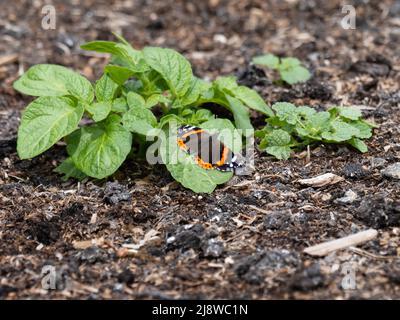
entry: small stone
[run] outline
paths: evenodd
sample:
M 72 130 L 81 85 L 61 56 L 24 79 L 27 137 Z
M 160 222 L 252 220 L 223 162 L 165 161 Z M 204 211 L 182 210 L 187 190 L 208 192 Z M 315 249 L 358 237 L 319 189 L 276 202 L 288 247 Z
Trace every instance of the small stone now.
M 271 213 L 265 216 L 264 221 L 264 225 L 266 229 L 277 230 L 285 229 L 285 228 L 289 227 L 290 224 L 292 219 L 290 210 L 279 210 Z
M 387 161 L 383 158 L 379 158 L 380 157 L 376 158 L 372 158 L 371 161 L 371 167 L 374 168 L 382 168 L 386 165 Z
M 124 185 L 119 184 L 116 180 L 115 182 L 107 182 L 105 187 L 104 194 L 104 201 L 109 204 L 114 205 L 122 201 L 128 201 L 131 199 L 131 195 L 128 190 L 128 188 Z
M 169 236 L 167 239 L 167 246 L 170 248 L 179 248 L 185 251 L 189 249 L 199 249 L 201 246 L 202 239 L 204 235 L 204 227 L 198 223 L 194 225 L 186 225 L 179 228 L 174 235 Z
M 344 197 L 336 199 L 336 201 L 335 202 L 343 204 L 350 204 L 354 202 L 357 198 L 357 193 L 356 193 L 350 189 L 344 195 Z
M 274 202 L 278 201 L 278 197 L 272 192 L 268 190 L 255 190 L 251 192 L 251 195 L 255 198 L 259 200 L 266 200 L 264 201 L 268 203 L 270 202 Z
M 135 277 L 132 271 L 128 269 L 125 269 L 125 270 L 118 274 L 117 278 L 119 283 L 124 283 L 128 285 L 132 284 L 134 282 L 135 278 Z
M 330 199 L 331 201 L 332 195 L 329 193 L 325 193 L 327 194 L 323 194 L 321 197 L 321 200 L 325 202 L 329 201 Z
M 208 239 L 204 244 L 202 247 L 204 254 L 205 257 L 213 257 L 215 258 L 220 257 L 224 250 L 224 247 L 222 242 L 215 239 Z
M 357 208 L 356 213 L 357 218 L 361 220 L 364 224 L 375 229 L 379 229 L 387 227 L 396 227 L 400 226 L 400 202 L 392 199 L 388 198 L 386 194 L 382 193 L 378 193 L 364 198 L 361 202 L 359 207 Z
M 101 262 L 106 260 L 107 259 L 107 255 L 105 251 L 95 246 L 93 246 L 81 251 L 77 254 L 77 258 L 82 262 L 86 262 L 90 264 L 93 264 L 97 262 Z
M 382 175 L 387 178 L 396 179 L 400 179 L 400 162 L 398 162 L 391 165 L 390 165 L 383 170 L 381 172 Z
M 366 171 L 361 164 L 357 163 L 350 163 L 346 165 L 345 165 L 343 169 L 343 175 L 347 177 L 348 178 L 359 179 L 365 177 L 367 173 Z
M 297 253 L 282 249 L 274 249 L 254 254 L 246 257 L 245 257 L 238 261 L 234 271 L 238 277 L 251 284 L 259 284 L 263 283 L 266 274 L 271 271 L 278 272 L 279 270 L 286 269 L 289 267 L 297 267 L 300 263 L 300 258 Z
M 321 272 L 320 265 L 317 263 L 313 263 L 308 267 L 304 268 L 296 273 L 291 280 L 290 287 L 295 290 L 304 291 L 309 291 L 323 286 L 325 282 L 325 276 Z

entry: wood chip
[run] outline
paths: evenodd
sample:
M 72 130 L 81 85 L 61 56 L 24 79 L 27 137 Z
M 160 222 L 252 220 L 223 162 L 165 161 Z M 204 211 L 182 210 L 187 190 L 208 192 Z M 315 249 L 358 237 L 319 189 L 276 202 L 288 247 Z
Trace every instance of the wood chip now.
M 1 65 L 5 65 L 11 63 L 12 63 L 18 60 L 18 55 L 16 54 L 8 54 L 10 55 L 6 55 L 0 56 L 0 67 Z
M 322 187 L 328 185 L 332 185 L 344 180 L 344 178 L 339 176 L 332 173 L 327 173 L 307 179 L 302 179 L 298 180 L 299 184 L 315 187 Z
M 122 247 L 127 249 L 132 252 L 136 252 L 143 246 L 148 242 L 153 241 L 159 239 L 159 231 L 152 229 L 145 234 L 143 239 L 138 242 L 140 243 L 134 244 L 123 244 Z
M 378 234 L 375 229 L 369 229 L 364 231 L 354 234 L 338 239 L 330 241 L 325 242 L 317 245 L 306 248 L 303 252 L 310 255 L 315 256 L 324 256 L 334 251 L 357 245 L 371 240 L 375 238 Z
M 83 250 L 88 248 L 92 246 L 98 246 L 103 244 L 104 242 L 104 238 L 97 238 L 99 239 L 95 239 L 80 241 L 75 241 L 72 243 L 74 248 L 77 249 Z

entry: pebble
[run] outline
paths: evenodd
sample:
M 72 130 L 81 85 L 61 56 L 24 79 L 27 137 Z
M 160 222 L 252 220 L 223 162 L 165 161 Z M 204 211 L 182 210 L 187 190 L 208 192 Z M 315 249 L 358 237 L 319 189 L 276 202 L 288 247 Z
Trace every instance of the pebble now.
M 345 195 L 341 198 L 339 198 L 335 201 L 338 203 L 345 204 L 350 204 L 354 202 L 357 198 L 357 193 L 356 193 L 350 189 L 344 194 Z
M 265 280 L 265 275 L 270 271 L 278 272 L 277 271 L 291 267 L 297 267 L 300 263 L 301 259 L 297 253 L 283 249 L 271 249 L 273 250 L 264 251 L 245 257 L 238 261 L 235 267 L 235 274 L 242 279 L 251 284 L 262 284 Z
M 119 283 L 124 283 L 128 285 L 132 284 L 135 280 L 135 276 L 133 272 L 129 269 L 126 269 L 119 273 L 117 279 Z
M 285 229 L 285 228 L 289 227 L 290 224 L 292 219 L 291 216 L 290 210 L 279 210 L 271 213 L 265 216 L 264 221 L 264 225 L 266 229 L 277 230 Z
M 357 163 L 350 163 L 346 165 L 345 165 L 343 169 L 343 175 L 348 178 L 359 179 L 364 177 L 367 173 L 366 171 L 361 164 Z
M 290 282 L 290 287 L 295 290 L 304 291 L 308 291 L 316 289 L 323 286 L 325 283 L 325 276 L 322 274 L 320 266 L 318 263 L 314 263 L 298 271 L 292 278 Z
M 378 193 L 365 197 L 361 202 L 355 213 L 358 219 L 362 221 L 366 225 L 375 229 L 380 229 L 388 227 L 395 227 L 400 226 L 400 202 L 389 198 L 386 194 L 382 193 Z
M 384 177 L 394 179 L 400 179 L 400 162 L 398 162 L 391 165 L 390 165 L 381 171 L 381 173 Z
M 378 158 L 372 158 L 371 161 L 371 167 L 374 168 L 382 168 L 386 165 L 387 161 L 383 158 L 382 158 L 376 157 Z
M 100 248 L 93 246 L 82 251 L 78 252 L 77 257 L 81 262 L 86 262 L 90 264 L 93 264 L 97 262 L 103 262 L 107 260 L 107 255 L 105 251 Z
M 175 234 L 171 235 L 167 238 L 167 246 L 172 249 L 175 248 L 179 248 L 184 251 L 191 249 L 199 249 L 202 243 L 202 239 L 204 235 L 204 231 L 205 231 L 203 226 L 199 224 L 192 225 L 188 224 L 180 227 L 176 230 Z
M 122 201 L 128 201 L 131 199 L 131 195 L 129 192 L 128 188 L 124 185 L 120 184 L 116 181 L 114 182 L 107 182 L 105 187 L 104 194 L 104 201 L 108 204 L 114 205 Z
M 202 247 L 204 254 L 205 257 L 212 257 L 216 258 L 221 256 L 224 250 L 224 247 L 222 242 L 215 239 L 208 239 L 203 245 Z

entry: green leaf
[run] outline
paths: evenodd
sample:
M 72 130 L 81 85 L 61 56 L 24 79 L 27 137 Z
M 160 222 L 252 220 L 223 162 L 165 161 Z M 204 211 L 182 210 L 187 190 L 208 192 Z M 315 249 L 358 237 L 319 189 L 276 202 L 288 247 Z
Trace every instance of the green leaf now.
M 239 99 L 226 95 L 226 100 L 227 100 L 229 104 L 228 105 L 229 110 L 232 112 L 234 119 L 236 127 L 239 129 L 245 130 L 244 133 L 246 135 L 251 134 L 250 131 L 254 129 L 250 121 L 249 112 L 248 110 L 242 103 Z
M 267 153 L 272 155 L 276 157 L 277 159 L 282 160 L 286 160 L 290 158 L 290 156 L 291 150 L 289 146 L 270 146 L 265 149 Z
M 338 119 L 331 122 L 331 130 L 328 132 L 324 132 L 321 134 L 322 138 L 330 141 L 337 142 L 343 142 L 359 135 L 361 133 L 358 129 L 347 123 L 339 120 Z
M 192 157 L 179 149 L 176 143 L 176 136 L 174 136 L 162 141 L 160 149 L 162 158 L 173 178 L 187 188 L 197 193 L 209 193 L 213 192 L 217 185 L 225 183 L 232 177 L 233 173 L 231 172 L 222 172 L 215 170 L 206 170 L 195 164 Z
M 118 112 L 126 112 L 128 109 L 128 107 L 126 99 L 124 97 L 121 97 L 117 98 L 112 102 L 111 111 Z
M 38 96 L 63 96 L 70 95 L 89 103 L 93 100 L 94 95 L 91 83 L 84 77 L 62 66 L 47 64 L 39 64 L 34 66 L 33 66 L 16 81 L 15 81 L 13 85 L 16 90 L 27 95 Z
M 298 112 L 296 106 L 290 103 L 284 102 L 278 102 L 273 105 L 272 108 L 276 113 L 276 115 L 281 121 L 285 121 L 290 124 L 296 124 L 296 123 L 298 119 Z
M 118 43 L 110 41 L 95 41 L 86 43 L 80 46 L 81 48 L 89 51 L 94 51 L 104 53 L 109 53 L 113 55 L 112 60 L 115 63 L 129 68 L 135 72 L 139 73 L 147 71 L 148 67 L 143 58 L 143 55 L 140 51 L 136 50 L 126 41 L 122 43 Z
M 146 102 L 142 96 L 134 92 L 129 92 L 127 95 L 127 101 L 129 108 L 146 108 Z
M 81 48 L 85 50 L 98 52 L 103 53 L 109 53 L 118 56 L 123 56 L 123 52 L 122 54 L 121 51 L 118 47 L 116 47 L 117 43 L 116 42 L 108 41 L 91 41 L 93 42 L 88 42 L 80 46 Z
M 140 103 L 134 103 L 132 99 L 133 99 L 133 95 L 131 95 L 131 102 L 129 110 L 123 115 L 122 121 L 123 125 L 127 130 L 144 135 L 149 134 L 157 125 L 157 120 L 156 118 L 150 109 L 146 108 L 144 100 Z M 129 94 L 128 97 L 129 100 Z
M 362 116 L 362 114 L 360 110 L 355 108 L 349 107 L 336 107 L 340 115 L 341 116 L 347 119 L 352 120 L 357 120 L 361 118 Z
M 238 87 L 238 85 L 235 77 L 233 76 L 220 76 L 222 77 L 218 77 L 213 83 L 213 86 L 219 89 L 219 90 L 227 92 L 231 94 L 231 95 L 235 95 L 233 93 Z
M 116 115 L 111 115 L 105 120 L 87 127 L 83 127 L 70 135 L 67 140 L 67 150 L 77 168 L 89 176 L 100 179 L 108 176 L 114 173 L 120 166 L 126 158 L 131 149 L 132 137 L 131 133 L 126 130 L 120 123 L 120 117 Z
M 359 132 L 356 136 L 357 138 L 366 139 L 370 138 L 372 135 L 372 130 L 371 126 L 364 122 L 358 121 L 354 121 L 350 123 L 351 125 L 359 130 Z
M 209 110 L 207 109 L 200 109 L 194 112 L 190 109 L 186 109 L 180 114 L 183 116 L 188 116 L 186 123 L 197 126 L 206 121 L 211 120 L 215 118 L 214 114 Z
M 126 60 L 127 57 L 128 67 L 131 69 L 136 73 L 143 73 L 149 70 L 149 66 L 147 64 L 144 59 L 143 53 L 140 51 L 135 49 L 128 43 L 118 43 L 117 45 L 116 43 L 116 48 L 123 52 L 123 56 Z
M 91 114 L 92 118 L 95 122 L 98 122 L 104 120 L 108 115 L 111 111 L 112 104 L 109 100 L 104 102 L 99 102 L 90 104 L 85 106 L 85 109 Z
M 327 128 L 329 125 L 330 116 L 329 112 L 323 111 L 324 112 L 319 112 L 312 115 L 308 117 L 307 122 L 307 123 L 309 126 L 319 130 L 323 130 Z
M 77 169 L 71 158 L 67 158 L 58 166 L 53 170 L 54 172 L 65 175 L 62 178 L 63 181 L 67 181 L 71 177 L 76 179 L 80 181 L 87 177 L 87 175 L 79 170 L 80 169 Z
M 97 81 L 95 87 L 96 97 L 98 101 L 109 101 L 113 100 L 119 87 L 119 85 L 110 78 L 107 74 L 103 74 L 101 78 Z
M 168 164 L 166 166 L 168 170 L 176 181 L 180 182 L 184 187 L 189 189 L 196 193 L 212 193 L 215 189 L 218 184 L 222 184 L 228 182 L 232 177 L 233 173 L 229 172 L 222 172 L 215 170 L 207 170 L 203 169 L 196 164 L 189 164 L 185 165 L 179 164 L 174 165 Z
M 301 66 L 297 66 L 295 67 L 283 70 L 280 71 L 281 78 L 286 82 L 289 84 L 293 84 L 301 82 L 305 82 L 310 79 L 311 75 L 309 71 L 305 68 Z
M 373 126 L 361 118 L 361 113 L 357 110 L 344 107 L 333 107 L 328 111 L 318 112 L 314 109 L 307 106 L 296 107 L 289 103 L 276 103 L 271 108 L 276 111 L 276 116 L 267 118 L 267 125 L 261 130 L 256 131 L 255 136 L 260 139 L 259 148 L 281 159 L 287 159 L 290 155 L 290 151 L 291 147 L 302 147 L 310 144 L 314 142 L 331 143 L 347 143 L 364 153 L 368 150 L 366 144 L 360 139 L 366 139 L 372 136 L 372 130 Z
M 322 132 L 325 132 L 330 130 L 331 121 L 330 116 L 330 112 L 318 112 L 311 115 L 307 117 L 304 123 L 305 127 L 301 127 L 300 124 L 296 127 L 296 132 L 304 138 L 311 138 L 315 140 L 322 140 L 321 135 Z
M 237 82 L 235 77 L 231 76 L 225 76 L 223 77 L 218 77 L 213 83 L 214 88 L 218 91 L 226 95 L 229 95 L 236 98 L 248 107 L 263 113 L 269 116 L 273 116 L 274 115 L 272 111 L 269 107 L 256 91 L 244 86 L 238 86 Z
M 291 136 L 285 131 L 281 129 L 275 129 L 277 130 L 273 130 L 266 138 L 267 141 L 269 146 L 285 146 L 290 144 L 291 140 Z
M 304 82 L 308 80 L 311 76 L 310 72 L 305 68 L 301 66 L 301 62 L 296 58 L 288 57 L 290 58 L 285 58 L 281 59 L 281 63 L 278 68 L 282 79 L 289 84 L 294 84 L 300 82 Z
M 361 152 L 364 153 L 368 151 L 368 148 L 366 144 L 361 140 L 357 138 L 352 138 L 352 139 L 348 141 L 348 143 Z
M 76 103 L 73 99 L 66 97 L 39 97 L 28 105 L 22 116 L 21 123 L 18 132 L 17 148 L 18 154 L 21 159 L 26 159 L 31 158 L 45 151 L 62 138 L 75 130 L 78 126 L 84 111 L 82 104 Z
M 167 114 L 161 118 L 157 127 L 159 128 L 163 128 L 165 125 L 170 123 L 181 124 L 185 123 L 184 119 L 174 114 Z
M 263 150 L 281 160 L 284 159 L 289 159 L 291 151 L 290 143 L 292 139 L 288 132 L 281 129 L 277 129 L 270 132 L 265 132 L 265 136 L 261 141 L 259 147 Z
M 296 108 L 298 109 L 297 110 L 298 114 L 306 118 L 310 117 L 317 113 L 318 112 L 314 109 L 310 107 L 306 106 L 300 106 Z
M 244 86 L 238 86 L 234 91 L 234 96 L 243 102 L 244 104 L 250 108 L 260 112 L 270 117 L 274 116 L 274 114 L 270 108 L 256 91 Z
M 146 99 L 145 105 L 147 109 L 148 107 L 149 109 L 157 105 L 162 99 L 162 95 L 160 94 L 154 94 L 150 96 Z
M 135 74 L 133 70 L 130 69 L 125 67 L 114 65 L 109 65 L 105 67 L 104 72 L 115 82 L 120 85 L 122 85 L 131 77 Z
M 272 54 L 265 54 L 267 55 L 258 56 L 253 58 L 252 61 L 254 64 L 266 66 L 273 69 L 277 69 L 279 65 L 280 62 L 278 57 Z
M 201 93 L 207 91 L 210 87 L 211 89 L 211 84 L 208 82 L 193 76 L 192 80 L 190 88 L 189 88 L 184 97 L 182 97 L 181 102 L 182 106 L 186 106 L 194 103 L 198 100 Z
M 190 87 L 191 85 L 193 76 L 191 66 L 188 60 L 183 56 L 177 52 L 171 49 L 154 47 L 146 47 L 143 49 L 144 59 L 148 65 L 159 73 L 167 83 L 172 93 L 178 97 L 183 97 Z
M 292 57 L 288 57 L 286 58 L 282 58 L 281 61 L 279 68 L 281 70 L 291 69 L 301 65 L 301 61 L 299 59 Z

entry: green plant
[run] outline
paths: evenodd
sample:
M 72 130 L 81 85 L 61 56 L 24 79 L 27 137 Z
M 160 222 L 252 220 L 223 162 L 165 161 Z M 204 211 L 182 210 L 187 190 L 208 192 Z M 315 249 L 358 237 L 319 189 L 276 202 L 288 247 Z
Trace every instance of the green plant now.
M 272 108 L 275 112 L 275 116 L 266 119 L 267 125 L 261 130 L 256 131 L 255 136 L 261 139 L 259 148 L 274 156 L 279 159 L 288 159 L 293 148 L 300 149 L 308 145 L 316 143 L 335 143 L 348 144 L 362 152 L 369 150 L 363 140 L 371 137 L 373 125 L 362 119 L 362 115 L 359 109 L 348 107 L 332 107 L 328 111 L 318 112 L 314 109 L 307 106 L 303 106 L 297 107 L 291 103 L 281 102 L 273 104 Z
M 66 180 L 70 177 L 81 179 L 87 176 L 101 179 L 111 175 L 116 171 L 130 154 L 143 155 L 149 145 L 146 136 L 158 136 L 161 130 L 165 131 L 171 124 L 188 124 L 210 129 L 228 129 L 232 132 L 238 129 L 252 129 L 248 109 L 254 109 L 268 116 L 273 116 L 273 112 L 256 92 L 246 87 L 238 85 L 233 77 L 221 77 L 212 82 L 205 81 L 194 76 L 189 61 L 176 51 L 166 48 L 146 47 L 142 50 L 136 50 L 122 37 L 118 36 L 119 42 L 103 41 L 94 41 L 82 45 L 83 49 L 112 54 L 110 64 L 105 67 L 103 74 L 94 86 L 83 76 L 59 65 L 42 64 L 33 66 L 14 83 L 14 88 L 22 93 L 37 97 L 23 112 L 18 134 L 17 149 L 20 159 L 32 158 L 44 152 L 61 139 L 65 139 L 69 157 L 56 168 L 56 172 L 64 174 Z M 187 154 L 179 154 L 186 160 L 176 165 L 166 165 L 173 177 L 185 186 L 196 192 L 211 192 L 219 184 L 228 181 L 233 174 L 200 169 Z M 200 106 L 209 102 L 215 103 L 229 110 L 233 116 L 233 123 L 227 119 L 216 119 L 214 113 Z M 169 151 L 165 140 L 161 145 L 163 158 L 168 158 L 170 152 L 181 153 L 177 150 Z M 80 124 L 83 117 L 91 119 L 90 124 Z
M 304 82 L 310 79 L 311 75 L 309 71 L 304 67 L 302 66 L 300 61 L 296 58 L 290 57 L 284 58 L 280 58 L 272 54 L 267 54 L 260 56 L 254 57 L 252 60 L 254 64 L 259 65 L 266 66 L 270 68 L 278 71 L 281 79 L 285 82 L 289 84 L 293 84 L 297 83 Z

